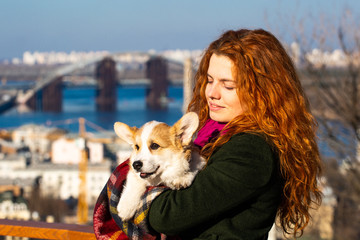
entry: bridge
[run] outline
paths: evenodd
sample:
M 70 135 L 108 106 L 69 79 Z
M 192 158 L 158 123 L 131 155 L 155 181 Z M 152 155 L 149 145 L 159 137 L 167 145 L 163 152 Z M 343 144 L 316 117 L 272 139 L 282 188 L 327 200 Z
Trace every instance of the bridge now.
M 116 108 L 116 84 L 130 84 L 134 82 L 145 84 L 148 87 L 146 100 L 148 108 L 159 109 L 166 108 L 166 104 L 167 90 L 169 84 L 182 84 L 185 76 L 190 81 L 188 77 L 193 68 L 192 65 L 188 65 L 184 71 L 184 63 L 174 61 L 155 55 L 139 52 L 137 53 L 116 53 L 66 65 L 55 68 L 51 67 L 51 71 L 43 76 L 38 76 L 35 85 L 28 89 L 25 89 L 17 92 L 14 98 L 14 94 L 10 94 L 8 99 L 0 99 L 0 112 L 5 110 L 14 105 L 26 105 L 34 110 L 62 112 L 62 87 L 63 79 L 70 76 L 88 76 L 96 79 L 96 106 L 99 111 L 114 111 Z M 132 69 L 123 62 L 126 57 L 128 62 L 130 57 L 140 60 L 137 64 L 137 69 Z M 0 76 L 3 80 L 14 76 L 8 73 L 8 75 Z

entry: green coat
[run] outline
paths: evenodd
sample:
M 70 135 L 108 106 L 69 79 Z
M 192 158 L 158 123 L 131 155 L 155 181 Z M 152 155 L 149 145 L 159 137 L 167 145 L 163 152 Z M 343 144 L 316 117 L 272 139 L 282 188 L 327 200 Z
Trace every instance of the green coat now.
M 279 170 L 279 163 L 278 156 L 270 145 L 261 136 L 250 134 L 237 134 L 213 154 L 209 160 L 207 167 L 199 173 L 190 187 L 186 189 L 175 191 L 170 190 L 163 193 L 154 200 L 149 211 L 149 223 L 154 230 L 169 235 L 178 235 L 185 239 L 241 239 L 248 240 L 267 239 L 267 235 L 274 222 L 278 206 L 280 202 L 282 193 L 282 182 Z

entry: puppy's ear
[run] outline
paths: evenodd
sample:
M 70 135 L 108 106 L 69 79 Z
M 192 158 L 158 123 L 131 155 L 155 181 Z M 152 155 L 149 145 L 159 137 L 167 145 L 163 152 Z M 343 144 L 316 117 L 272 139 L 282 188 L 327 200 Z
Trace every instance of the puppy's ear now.
M 134 139 L 133 136 L 135 132 L 138 129 L 135 127 L 129 127 L 127 124 L 119 122 L 117 122 L 114 124 L 114 128 L 115 132 L 121 139 L 130 144 L 132 144 L 134 143 Z
M 173 127 L 175 131 L 176 136 L 180 138 L 182 145 L 188 145 L 191 141 L 194 134 L 198 127 L 199 123 L 199 119 L 197 114 L 193 112 L 188 112 L 190 113 L 185 114 L 182 118 L 175 123 Z

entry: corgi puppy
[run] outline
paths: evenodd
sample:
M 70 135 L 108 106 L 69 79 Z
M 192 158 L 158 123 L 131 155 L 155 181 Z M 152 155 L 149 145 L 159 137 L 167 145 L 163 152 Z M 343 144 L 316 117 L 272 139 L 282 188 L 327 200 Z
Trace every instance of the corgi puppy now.
M 153 186 L 164 185 L 172 189 L 180 189 L 190 186 L 197 172 L 204 167 L 205 161 L 200 155 L 198 151 L 193 151 L 192 142 L 193 136 L 199 125 L 199 120 L 197 114 L 192 111 L 186 114 L 171 127 L 162 122 L 152 121 L 145 124 L 139 129 L 135 127 L 130 127 L 124 123 L 116 122 L 114 126 L 114 130 L 118 136 L 133 147 L 133 150 L 130 157 L 130 168 L 126 180 L 117 208 L 118 214 L 122 220 L 127 220 L 133 217 L 136 211 L 141 205 L 141 198 L 148 186 Z

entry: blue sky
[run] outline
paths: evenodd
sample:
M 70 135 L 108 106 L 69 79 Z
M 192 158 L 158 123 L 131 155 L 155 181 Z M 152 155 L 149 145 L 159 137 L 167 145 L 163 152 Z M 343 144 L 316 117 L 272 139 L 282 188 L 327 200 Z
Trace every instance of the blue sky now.
M 150 49 L 160 50 L 175 49 L 203 49 L 225 30 L 243 28 L 261 28 L 285 34 L 290 26 L 292 19 L 307 19 L 310 15 L 314 18 L 322 14 L 329 16 L 336 22 L 347 8 L 358 12 L 360 8 L 360 0 L 250 0 L 246 1 L 238 0 L 119 0 L 0 0 L 0 59 L 10 59 L 14 57 L 21 57 L 24 51 L 92 51 L 105 50 L 113 52 L 126 51 L 146 51 Z M 306 24 L 311 26 L 311 21 Z

